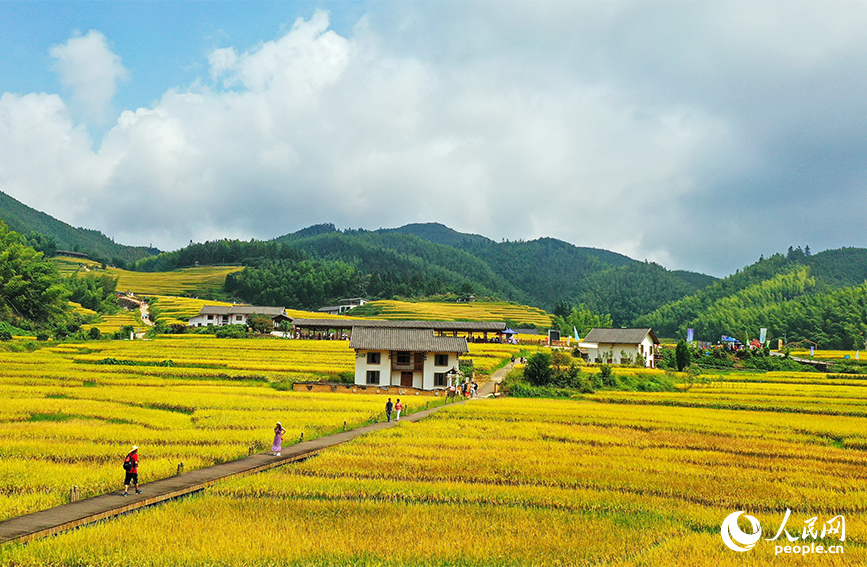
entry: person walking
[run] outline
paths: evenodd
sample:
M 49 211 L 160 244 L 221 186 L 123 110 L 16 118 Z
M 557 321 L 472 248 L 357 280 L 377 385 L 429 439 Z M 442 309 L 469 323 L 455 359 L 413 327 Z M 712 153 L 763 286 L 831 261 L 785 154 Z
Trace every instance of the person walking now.
M 272 445 L 271 452 L 273 456 L 281 456 L 283 435 L 287 432 L 282 426 L 280 422 L 277 422 L 274 431 L 275 436 Z
M 133 484 L 136 495 L 142 492 L 139 488 L 138 477 L 138 467 L 139 459 L 137 451 L 138 447 L 134 444 L 132 448 L 128 453 L 124 461 L 123 467 L 125 471 L 124 488 L 123 496 L 126 497 L 128 494 L 129 485 Z
M 404 407 L 400 400 L 398 398 L 394 407 L 396 414 L 396 421 L 400 421 L 400 415 L 403 408 Z
M 391 398 L 388 398 L 388 400 L 385 406 L 386 415 L 387 417 L 387 421 L 390 422 L 394 405 L 392 402 Z

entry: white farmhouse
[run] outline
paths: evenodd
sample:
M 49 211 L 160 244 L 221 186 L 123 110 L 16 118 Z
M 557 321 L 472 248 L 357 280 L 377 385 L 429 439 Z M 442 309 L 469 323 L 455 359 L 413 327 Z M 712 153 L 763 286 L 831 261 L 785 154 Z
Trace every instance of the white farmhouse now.
M 229 306 L 213 305 L 204 305 L 200 310 L 199 314 L 189 319 L 188 326 L 194 327 L 207 326 L 222 326 L 235 324 L 248 325 L 248 318 L 253 315 L 260 315 L 272 318 L 275 330 L 282 321 L 292 321 L 283 307 L 267 307 L 247 305 L 233 305 Z
M 619 364 L 625 362 L 622 357 L 626 357 L 634 361 L 640 355 L 644 360 L 645 367 L 655 368 L 659 342 L 652 329 L 648 328 L 639 329 L 629 328 L 610 329 L 606 328 L 593 328 L 578 345 L 579 350 L 587 353 L 587 360 L 591 362 Z
M 356 353 L 355 383 L 359 385 L 370 385 L 412 387 L 425 390 L 442 389 L 449 387 L 450 371 L 457 372 L 459 365 L 459 356 L 468 352 L 467 338 L 454 336 L 437 336 L 433 328 L 370 327 L 356 326 L 352 331 L 350 346 Z

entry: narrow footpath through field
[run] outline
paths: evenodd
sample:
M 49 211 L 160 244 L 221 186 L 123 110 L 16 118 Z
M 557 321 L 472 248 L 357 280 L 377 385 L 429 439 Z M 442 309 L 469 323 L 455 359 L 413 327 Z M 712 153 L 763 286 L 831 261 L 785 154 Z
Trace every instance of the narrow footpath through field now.
M 364 434 L 399 425 L 397 421 L 376 423 L 285 447 L 279 457 L 263 453 L 200 469 L 140 485 L 143 494 L 131 494 L 123 498 L 121 490 L 6 520 L 0 523 L 0 543 L 15 541 L 21 542 L 61 532 L 175 498 L 201 490 L 221 480 L 264 471 L 278 466 L 310 457 L 325 449 L 346 442 Z M 446 406 L 438 406 L 433 408 L 404 416 L 401 421 L 415 422 Z

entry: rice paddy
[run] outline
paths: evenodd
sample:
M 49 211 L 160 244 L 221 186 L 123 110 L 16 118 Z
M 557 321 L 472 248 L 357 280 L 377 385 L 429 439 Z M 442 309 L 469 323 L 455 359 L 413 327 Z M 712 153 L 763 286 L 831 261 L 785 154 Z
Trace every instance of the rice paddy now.
M 809 373 L 739 373 L 701 376 L 681 393 L 601 391 L 567 400 L 523 399 L 479 400 L 445 408 L 428 419 L 367 435 L 301 463 L 218 484 L 194 496 L 28 544 L 2 546 L 0 556 L 5 565 L 463 565 L 685 566 L 702 565 L 861 565 L 867 562 L 867 381 Z M 360 424 L 380 410 L 382 396 L 295 393 L 274 389 L 286 372 L 310 372 L 306 368 L 352 369 L 353 355 L 344 341 L 228 340 L 192 336 L 168 339 L 61 345 L 32 353 L 3 353 L 0 410 L 0 514 L 7 517 L 63 502 L 67 483 L 75 482 L 93 493 L 117 489 L 119 460 L 131 442 L 142 446 L 142 470 L 153 477 L 171 474 L 179 459 L 196 467 L 245 454 L 250 445 L 269 443 L 274 420 L 281 418 L 289 431 L 320 435 L 338 428 L 344 419 Z M 737 510 L 758 518 L 763 536 L 751 551 L 739 553 L 726 548 L 719 531 L 723 520 Z M 475 345 L 475 357 L 503 361 L 511 354 L 506 345 Z M 816 554 L 816 545 L 840 547 L 841 554 Z M 821 531 L 844 517 L 845 533 Z M 772 542 L 788 512 L 785 535 Z M 798 546 L 799 554 L 781 552 L 783 545 Z

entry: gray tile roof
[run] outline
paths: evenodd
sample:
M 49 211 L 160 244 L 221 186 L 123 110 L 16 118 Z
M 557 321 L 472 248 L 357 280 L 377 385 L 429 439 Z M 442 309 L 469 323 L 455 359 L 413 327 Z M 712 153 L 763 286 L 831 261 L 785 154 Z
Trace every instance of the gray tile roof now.
M 601 344 L 640 344 L 649 334 L 653 344 L 660 344 L 651 328 L 593 328 L 582 340 L 582 342 Z
M 445 337 L 435 336 L 434 331 L 429 329 L 385 328 L 371 327 L 357 327 L 353 330 L 350 342 L 350 348 L 361 350 L 402 351 L 408 352 L 467 353 L 468 347 L 466 339 L 462 337 Z
M 457 331 L 490 332 L 494 333 L 506 330 L 505 322 L 480 322 L 458 321 L 418 321 L 384 320 L 340 319 L 305 319 L 299 318 L 292 321 L 296 327 L 337 328 L 352 328 L 369 327 L 415 329 L 431 329 L 439 331 Z

